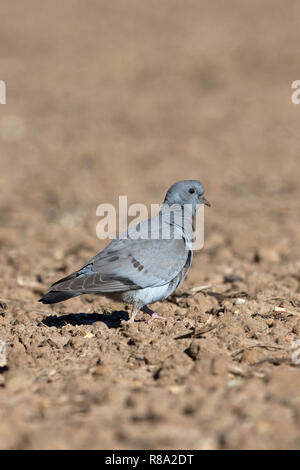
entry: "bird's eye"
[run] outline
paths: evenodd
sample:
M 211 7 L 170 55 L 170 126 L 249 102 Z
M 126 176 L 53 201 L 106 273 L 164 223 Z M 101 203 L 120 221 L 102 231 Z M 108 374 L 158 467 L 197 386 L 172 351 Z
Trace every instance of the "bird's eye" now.
M 190 194 L 194 194 L 195 193 L 195 189 L 194 188 L 190 188 L 189 191 Z

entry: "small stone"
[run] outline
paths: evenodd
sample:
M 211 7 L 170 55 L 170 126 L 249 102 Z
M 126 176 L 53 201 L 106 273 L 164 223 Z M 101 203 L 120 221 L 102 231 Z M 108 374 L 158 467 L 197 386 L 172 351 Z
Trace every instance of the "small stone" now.
M 139 361 L 144 361 L 145 359 L 145 358 L 144 354 L 140 354 L 138 353 L 134 355 L 134 358 Z
M 105 366 L 101 365 L 97 366 L 93 371 L 93 375 L 101 376 L 105 374 L 106 372 L 107 374 L 107 368 Z
M 45 370 L 42 373 L 36 377 L 35 381 L 38 382 L 43 382 L 47 381 L 48 382 L 52 382 L 52 380 L 56 373 L 56 370 L 54 369 L 49 368 Z
M 195 361 L 199 356 L 200 350 L 200 346 L 198 342 L 194 341 L 192 341 L 189 346 L 184 352 L 192 359 Z
M 245 377 L 245 373 L 243 369 L 239 367 L 232 367 L 227 371 L 231 374 L 235 376 Z
M 237 298 L 234 302 L 235 305 L 241 305 L 246 303 L 246 299 L 242 298 Z
M 176 385 L 172 385 L 168 387 L 168 389 L 172 394 L 177 395 L 181 393 L 183 389 L 183 387 L 181 386 Z
M 88 332 L 85 333 L 83 337 L 86 338 L 91 338 L 95 336 L 94 334 L 88 331 Z
M 253 364 L 259 361 L 259 356 L 258 352 L 254 349 L 250 349 L 243 352 L 242 359 L 241 361 L 244 363 L 249 364 Z
M 7 305 L 4 301 L 0 300 L 0 310 L 5 311 L 7 309 Z
M 235 379 L 230 379 L 227 383 L 226 385 L 228 389 L 231 389 L 241 387 L 242 383 L 243 385 L 243 380 L 239 378 L 233 378 Z

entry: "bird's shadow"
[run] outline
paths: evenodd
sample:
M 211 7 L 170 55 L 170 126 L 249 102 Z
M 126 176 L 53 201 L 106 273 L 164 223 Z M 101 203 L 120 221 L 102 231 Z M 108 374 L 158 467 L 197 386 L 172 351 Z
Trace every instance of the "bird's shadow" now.
M 114 311 L 110 314 L 103 314 L 93 313 L 89 314 L 85 313 L 73 313 L 59 316 L 53 315 L 48 316 L 42 320 L 43 324 L 49 327 L 62 328 L 63 326 L 70 325 L 76 326 L 79 325 L 91 325 L 97 322 L 102 322 L 106 324 L 108 328 L 120 328 L 122 320 L 128 320 L 129 318 L 128 312 L 124 311 Z

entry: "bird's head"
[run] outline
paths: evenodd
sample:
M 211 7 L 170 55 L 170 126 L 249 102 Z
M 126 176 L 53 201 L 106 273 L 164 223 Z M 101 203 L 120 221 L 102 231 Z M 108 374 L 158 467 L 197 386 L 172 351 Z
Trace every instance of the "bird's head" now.
M 197 180 L 184 180 L 173 184 L 167 192 L 164 202 L 170 205 L 177 204 L 181 206 L 189 204 L 195 207 L 202 204 L 209 206 L 211 206 L 210 202 L 204 198 L 204 194 L 205 190 L 201 182 Z

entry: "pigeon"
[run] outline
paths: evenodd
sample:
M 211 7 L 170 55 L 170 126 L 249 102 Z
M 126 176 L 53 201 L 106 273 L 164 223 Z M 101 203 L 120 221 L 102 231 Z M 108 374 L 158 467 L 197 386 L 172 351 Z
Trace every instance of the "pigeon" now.
M 151 319 L 167 319 L 152 310 L 147 306 L 158 301 L 165 300 L 183 281 L 191 265 L 193 256 L 193 247 L 192 243 L 194 218 L 197 210 L 202 204 L 210 206 L 209 201 L 204 198 L 204 187 L 200 181 L 194 180 L 183 180 L 172 185 L 167 192 L 158 214 L 154 217 L 127 229 L 80 269 L 54 283 L 39 301 L 45 304 L 51 304 L 63 301 L 84 294 L 92 294 L 103 295 L 115 301 L 120 301 L 133 306 L 128 322 L 133 323 L 139 311 L 149 314 Z

